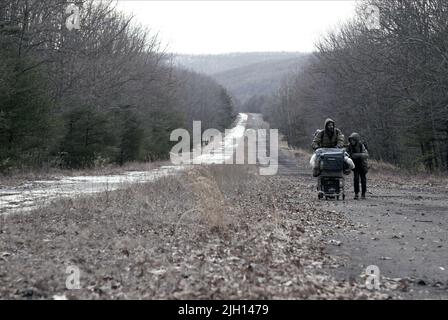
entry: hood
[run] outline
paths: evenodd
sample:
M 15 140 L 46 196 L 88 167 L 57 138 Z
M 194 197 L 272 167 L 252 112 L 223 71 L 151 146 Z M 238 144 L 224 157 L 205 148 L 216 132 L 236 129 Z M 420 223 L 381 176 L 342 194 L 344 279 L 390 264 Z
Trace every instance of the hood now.
M 361 138 L 359 134 L 355 132 L 356 133 L 352 133 L 349 137 L 348 139 L 350 140 L 348 141 L 353 140 L 356 142 L 360 142 Z
M 330 118 L 327 118 L 325 121 L 325 123 L 324 128 L 327 129 L 327 125 L 330 123 L 333 123 L 334 127 L 335 125 L 335 121 Z

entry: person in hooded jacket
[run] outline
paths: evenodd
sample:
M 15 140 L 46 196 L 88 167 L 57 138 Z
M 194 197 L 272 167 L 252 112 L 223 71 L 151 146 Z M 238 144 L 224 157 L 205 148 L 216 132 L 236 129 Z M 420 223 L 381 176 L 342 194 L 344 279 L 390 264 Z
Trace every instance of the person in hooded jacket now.
M 344 148 L 344 142 L 345 138 L 340 129 L 336 128 L 334 120 L 329 118 L 325 120 L 324 129 L 316 131 L 314 135 L 313 141 L 311 145 L 314 151 L 321 148 Z M 313 176 L 316 177 L 320 175 L 319 162 L 318 157 L 314 154 L 310 162 L 312 163 L 313 171 Z
M 367 190 L 367 178 L 366 176 L 369 168 L 368 163 L 369 154 L 365 144 L 361 142 L 361 136 L 357 133 L 353 133 L 348 137 L 349 145 L 346 150 L 352 159 L 355 165 L 354 174 L 354 184 L 355 200 L 359 200 L 359 194 L 360 188 L 359 184 L 361 181 L 361 199 L 365 199 Z
M 320 148 L 344 148 L 344 136 L 341 131 L 341 130 L 335 127 L 335 121 L 329 118 L 325 120 L 324 129 L 316 132 L 313 140 L 312 145 L 313 150 L 316 150 Z

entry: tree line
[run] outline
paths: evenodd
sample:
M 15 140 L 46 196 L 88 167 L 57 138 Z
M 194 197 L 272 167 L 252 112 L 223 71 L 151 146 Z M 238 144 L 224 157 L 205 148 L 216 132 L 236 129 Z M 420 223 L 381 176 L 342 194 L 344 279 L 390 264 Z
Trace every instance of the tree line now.
M 337 125 L 347 134 L 354 131 L 359 132 L 368 144 L 370 153 L 375 157 L 404 167 L 424 169 L 428 171 L 448 171 L 448 3 L 444 0 L 363 0 L 358 3 L 355 18 L 323 37 L 317 45 L 317 51 L 311 55 L 304 69 L 285 78 L 280 89 L 262 105 L 263 112 L 268 119 L 282 130 L 291 145 L 308 146 L 316 129 L 321 128 L 326 117 L 334 117 Z M 376 6 L 379 10 L 379 28 L 374 28 L 369 24 L 370 18 L 369 6 Z
M 171 131 L 176 128 L 191 128 L 192 120 L 202 120 L 202 128 L 216 128 L 221 130 L 229 126 L 235 118 L 233 102 L 226 90 L 208 77 L 174 67 L 171 55 L 167 54 L 156 34 L 134 22 L 132 17 L 117 11 L 114 1 L 79 1 L 74 4 L 80 7 L 80 29 L 69 30 L 66 26 L 68 1 L 54 0 L 47 1 L 33 0 L 1 0 L 0 5 L 0 171 L 7 171 L 12 168 L 57 166 L 67 168 L 82 168 L 111 163 L 123 164 L 130 161 L 153 161 L 167 158 L 173 142 L 168 141 Z

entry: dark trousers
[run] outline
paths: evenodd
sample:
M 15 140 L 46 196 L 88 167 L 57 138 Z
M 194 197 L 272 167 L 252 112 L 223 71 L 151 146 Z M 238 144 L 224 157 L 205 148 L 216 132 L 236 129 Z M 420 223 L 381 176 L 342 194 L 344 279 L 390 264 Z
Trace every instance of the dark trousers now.
M 354 171 L 354 190 L 355 194 L 359 194 L 360 189 L 359 184 L 361 179 L 361 182 L 362 194 L 365 195 L 367 190 L 367 181 L 366 174 L 365 170 L 359 170 L 355 168 Z

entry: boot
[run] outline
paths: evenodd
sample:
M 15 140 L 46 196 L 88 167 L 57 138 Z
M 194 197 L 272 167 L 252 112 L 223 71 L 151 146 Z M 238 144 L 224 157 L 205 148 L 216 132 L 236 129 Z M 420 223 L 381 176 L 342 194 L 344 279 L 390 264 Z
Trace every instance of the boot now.
M 320 170 L 318 168 L 314 168 L 313 171 L 313 177 L 318 177 L 320 174 Z
M 365 200 L 366 199 L 366 195 L 364 194 L 362 194 L 361 197 L 362 200 Z
M 355 194 L 354 200 L 359 200 L 359 195 L 357 194 Z

